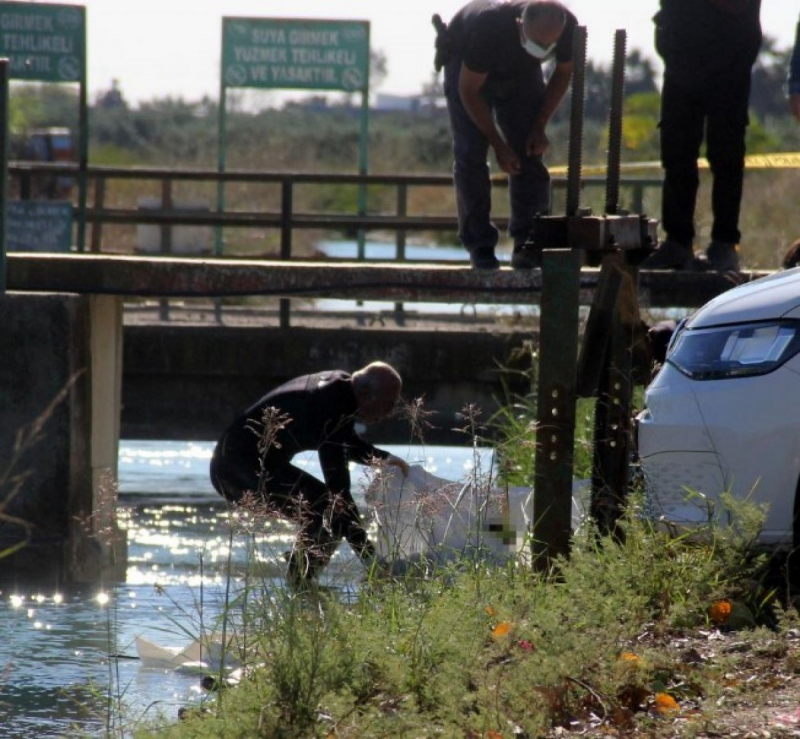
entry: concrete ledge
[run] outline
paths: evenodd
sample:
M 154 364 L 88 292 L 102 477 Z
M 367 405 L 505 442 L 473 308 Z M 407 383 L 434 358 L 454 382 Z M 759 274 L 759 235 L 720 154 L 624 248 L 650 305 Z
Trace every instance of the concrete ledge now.
M 403 263 L 383 264 L 359 262 L 346 263 L 183 258 L 110 256 L 95 254 L 47 255 L 11 254 L 7 258 L 7 283 L 9 289 L 24 291 L 49 291 L 153 297 L 215 297 L 261 295 L 280 297 L 319 297 L 410 302 L 414 301 L 513 304 L 538 303 L 541 290 L 541 270 L 521 271 L 505 268 L 495 271 L 473 270 L 466 266 Z M 662 307 L 698 307 L 736 284 L 764 276 L 768 272 L 718 273 L 649 271 L 640 273 L 641 306 Z M 588 305 L 600 271 L 586 268 L 581 271 L 581 302 Z

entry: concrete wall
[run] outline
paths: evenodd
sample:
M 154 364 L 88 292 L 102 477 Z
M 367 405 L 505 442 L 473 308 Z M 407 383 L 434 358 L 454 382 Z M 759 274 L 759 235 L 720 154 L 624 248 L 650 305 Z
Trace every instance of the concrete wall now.
M 0 297 L 0 334 L 4 348 L 0 371 L 0 581 L 39 581 L 42 585 L 56 587 L 71 582 L 94 582 L 124 573 L 124 542 L 115 525 L 118 422 L 121 356 L 121 303 L 117 298 L 51 294 L 8 294 Z
M 467 444 L 470 438 L 453 430 L 466 424 L 458 413 L 470 403 L 480 408 L 485 422 L 496 409 L 504 391 L 500 367 L 529 367 L 530 353 L 523 351 L 517 360 L 512 357 L 530 337 L 526 334 L 453 331 L 417 331 L 344 329 L 204 327 L 203 326 L 125 326 L 122 426 L 122 438 L 215 440 L 234 417 L 268 390 L 297 375 L 335 368 L 352 371 L 376 359 L 394 364 L 404 378 L 404 399 L 422 398 L 424 410 L 431 412 L 423 439 L 430 444 Z M 371 427 L 366 434 L 371 440 L 384 443 L 407 443 L 414 434 L 408 420 L 394 419 Z M 513 392 L 526 393 L 528 386 L 521 374 L 505 375 Z

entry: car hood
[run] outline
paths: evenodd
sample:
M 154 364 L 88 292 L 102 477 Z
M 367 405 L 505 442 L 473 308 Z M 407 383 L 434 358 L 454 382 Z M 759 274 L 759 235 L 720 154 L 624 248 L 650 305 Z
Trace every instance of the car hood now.
M 759 321 L 783 318 L 800 318 L 800 267 L 777 273 L 734 288 L 719 295 L 696 312 L 687 322 L 687 328 L 693 329 L 744 322 Z

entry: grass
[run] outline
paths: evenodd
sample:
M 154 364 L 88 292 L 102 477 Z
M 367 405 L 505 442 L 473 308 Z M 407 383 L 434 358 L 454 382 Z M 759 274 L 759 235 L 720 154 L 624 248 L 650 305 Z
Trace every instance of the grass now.
M 294 593 L 251 578 L 247 595 L 248 644 L 241 656 L 246 667 L 238 686 L 215 691 L 203 705 L 187 711 L 182 722 L 153 724 L 135 733 L 141 737 L 397 737 L 401 736 L 542 737 L 557 728 L 649 731 L 677 712 L 690 717 L 695 709 L 716 692 L 719 663 L 688 665 L 659 645 L 691 629 L 709 629 L 713 617 L 731 602 L 754 623 L 760 605 L 749 595 L 763 562 L 749 551 L 759 517 L 730 500 L 731 514 L 741 525 L 722 530 L 708 525 L 702 539 L 672 538 L 650 526 L 634 496 L 625 517 L 623 544 L 599 541 L 589 526 L 576 538 L 570 559 L 556 562 L 548 573 L 535 574 L 519 560 L 495 567 L 476 561 L 438 569 L 431 576 L 384 579 L 373 573 L 352 603 L 323 588 Z M 698 726 L 710 717 L 696 715 Z
M 152 720 L 136 726 L 136 737 L 428 737 L 545 737 L 567 732 L 667 736 L 678 716 L 687 735 L 699 734 L 717 721 L 716 703 L 727 685 L 722 677 L 740 668 L 735 654 L 690 661 L 671 645 L 689 643 L 692 634 L 718 633 L 717 628 L 768 624 L 773 628 L 788 621 L 763 579 L 767 560 L 753 549 L 764 514 L 750 503 L 722 496 L 730 526 L 720 529 L 710 521 L 691 536 L 665 533 L 646 516 L 640 490 L 631 495 L 621 526 L 619 541 L 599 537 L 588 521 L 576 532 L 570 557 L 554 561 L 545 573 L 531 570 L 526 547 L 503 563 L 465 556 L 452 563 L 392 576 L 376 565 L 350 599 L 340 592 L 315 585 L 296 593 L 259 574 L 256 556 L 238 592 L 227 599 L 220 623 L 214 624 L 242 666 L 233 685 L 224 669 L 214 676 L 213 689 L 202 702 L 184 711 L 181 720 Z M 513 433 L 500 455 L 530 459 L 530 407 L 523 406 L 496 421 Z M 750 636 L 789 660 L 788 629 L 777 632 L 758 626 Z M 530 473 L 511 463 L 505 468 L 525 480 Z M 476 490 L 484 479 L 477 470 L 472 487 Z

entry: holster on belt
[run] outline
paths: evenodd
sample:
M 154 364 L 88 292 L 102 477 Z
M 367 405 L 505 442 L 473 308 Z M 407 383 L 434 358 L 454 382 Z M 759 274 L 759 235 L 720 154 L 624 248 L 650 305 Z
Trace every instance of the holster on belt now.
M 437 73 L 447 64 L 450 58 L 451 54 L 450 42 L 447 25 L 443 21 L 439 14 L 434 14 L 432 18 L 432 23 L 436 31 L 435 46 L 434 68 Z

